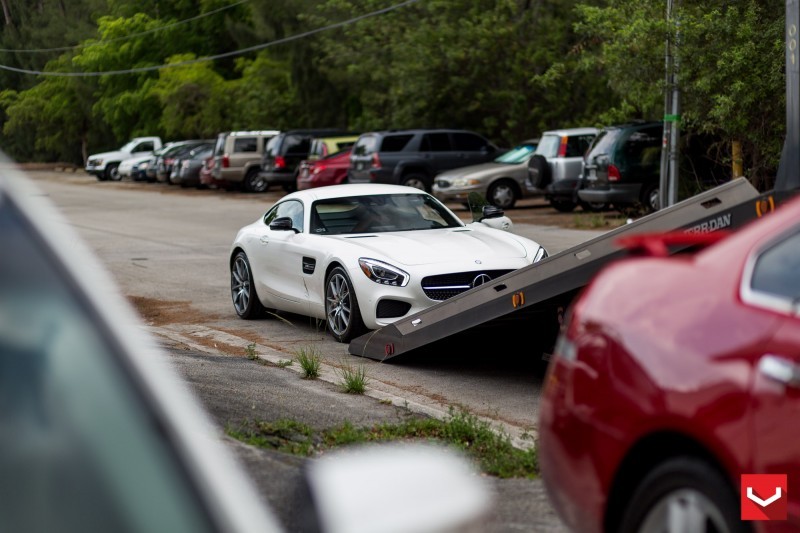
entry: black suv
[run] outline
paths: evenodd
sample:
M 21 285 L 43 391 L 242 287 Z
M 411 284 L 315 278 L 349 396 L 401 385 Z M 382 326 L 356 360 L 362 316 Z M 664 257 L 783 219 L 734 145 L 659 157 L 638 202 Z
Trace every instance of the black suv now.
M 365 182 L 399 184 L 415 187 L 430 192 L 435 176 L 442 171 L 491 161 L 503 152 L 495 145 L 480 135 L 471 131 L 450 129 L 417 129 L 413 130 L 395 130 L 365 133 L 360 136 L 352 149 L 348 174 L 348 183 L 361 183 Z
M 325 129 L 295 129 L 281 132 L 270 139 L 267 144 L 262 159 L 260 176 L 266 180 L 269 185 L 280 185 L 288 192 L 296 189 L 296 177 L 299 164 L 308 157 L 312 140 L 322 136 L 344 135 L 351 133 L 340 129 L 329 128 Z
M 607 127 L 603 129 L 594 141 L 584 157 L 582 188 L 578 192 L 579 199 L 588 203 L 612 203 L 616 209 L 623 211 L 633 208 L 642 208 L 649 213 L 659 209 L 660 164 L 663 133 L 663 122 L 638 122 Z

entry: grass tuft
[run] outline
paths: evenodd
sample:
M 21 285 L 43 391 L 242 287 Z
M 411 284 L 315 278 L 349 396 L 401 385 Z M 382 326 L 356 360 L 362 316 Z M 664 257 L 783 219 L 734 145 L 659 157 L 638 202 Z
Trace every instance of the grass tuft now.
M 256 351 L 256 346 L 257 346 L 255 342 L 248 344 L 245 349 L 245 354 L 249 360 L 255 360 L 259 359 L 259 358 Z
M 488 423 L 465 411 L 451 409 L 447 419 L 443 420 L 418 417 L 411 417 L 398 423 L 385 423 L 367 427 L 356 427 L 348 422 L 333 428 L 317 431 L 297 422 L 286 420 L 271 423 L 253 422 L 246 428 L 238 430 L 228 430 L 229 435 L 249 444 L 304 456 L 312 456 L 340 446 L 373 442 L 398 441 L 433 441 L 451 446 L 465 453 L 486 474 L 502 478 L 534 478 L 539 473 L 535 448 L 520 449 L 513 446 L 508 435 L 496 432 Z
M 295 353 L 296 358 L 302 369 L 304 379 L 314 379 L 319 378 L 321 366 L 321 356 L 318 349 L 313 346 L 299 348 Z
M 368 380 L 365 367 L 362 365 L 353 366 L 345 362 L 337 372 L 342 377 L 342 382 L 341 387 L 344 392 L 351 394 L 364 394 Z

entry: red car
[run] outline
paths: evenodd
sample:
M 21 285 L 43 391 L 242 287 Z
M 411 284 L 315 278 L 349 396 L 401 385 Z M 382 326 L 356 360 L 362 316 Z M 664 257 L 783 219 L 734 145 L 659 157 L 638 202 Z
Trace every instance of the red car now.
M 324 186 L 340 184 L 344 182 L 350 162 L 350 149 L 346 149 L 335 153 L 313 162 L 309 162 L 305 161 L 300 164 L 297 179 L 297 189 L 301 190 Z
M 675 233 L 638 242 L 652 255 L 619 260 L 598 274 L 573 303 L 563 326 L 546 378 L 540 409 L 539 462 L 549 497 L 565 523 L 576 532 L 797 531 L 800 526 L 800 199 L 796 199 L 696 253 L 670 256 L 658 252 L 675 241 Z M 742 474 L 775 474 L 779 477 L 761 478 L 762 486 Z M 769 516 L 772 521 L 750 520 Z

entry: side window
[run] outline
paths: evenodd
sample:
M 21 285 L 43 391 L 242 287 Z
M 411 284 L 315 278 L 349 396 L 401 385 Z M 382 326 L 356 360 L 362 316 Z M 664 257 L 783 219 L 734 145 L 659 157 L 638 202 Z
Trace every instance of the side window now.
M 308 154 L 310 147 L 310 138 L 302 135 L 288 135 L 285 140 L 282 150 L 283 154 Z
M 383 152 L 398 152 L 403 151 L 413 137 L 413 135 L 407 134 L 401 135 L 388 135 L 383 138 L 380 151 Z
M 485 150 L 488 146 L 488 141 L 485 139 L 475 134 L 462 132 L 453 133 L 453 142 L 456 151 L 469 151 L 471 152 Z
M 243 137 L 234 139 L 233 153 L 252 153 L 257 152 L 257 139 L 254 137 Z
M 292 219 L 293 227 L 303 233 L 304 227 L 303 216 L 304 212 L 303 205 L 300 201 L 294 200 L 289 200 L 280 203 L 275 206 L 265 215 L 264 220 L 265 224 L 268 225 L 277 218 L 288 217 Z
M 146 141 L 140 143 L 134 147 L 133 152 L 152 152 L 154 149 L 154 145 L 153 141 Z
M 592 142 L 594 135 L 580 135 L 568 137 L 567 146 L 565 157 L 581 157 L 585 154 Z
M 450 139 L 448 133 L 431 133 L 423 135 L 420 151 L 429 152 L 440 152 L 451 151 Z
M 0 195 L 0 249 L 14 251 L 0 255 L 0 467 L 5 494 L 0 519 L 0 531 L 111 531 L 146 532 L 162 530 L 167 523 L 171 532 L 198 532 L 212 529 L 202 522 L 205 511 L 167 439 L 162 435 L 135 377 L 130 372 L 116 340 L 96 319 L 97 310 L 90 308 L 76 286 L 11 201 Z
M 790 305 L 797 302 L 800 297 L 800 230 L 763 252 L 756 261 L 750 283 L 751 290 L 784 300 Z
M 633 165 L 651 166 L 660 164 L 660 156 L 662 140 L 660 134 L 652 129 L 633 132 L 626 141 L 623 150 L 623 154 L 628 166 Z
M 368 155 L 375 152 L 376 146 L 376 138 L 373 136 L 366 136 L 358 139 L 353 148 L 352 153 L 354 155 L 361 156 Z

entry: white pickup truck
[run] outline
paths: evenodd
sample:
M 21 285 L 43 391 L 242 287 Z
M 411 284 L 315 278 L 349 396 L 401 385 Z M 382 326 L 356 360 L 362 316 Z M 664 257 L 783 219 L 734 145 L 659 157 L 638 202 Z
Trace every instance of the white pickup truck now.
M 118 150 L 90 155 L 85 166 L 86 172 L 95 175 L 99 181 L 112 180 L 117 182 L 121 177 L 118 171 L 119 164 L 126 159 L 150 154 L 163 146 L 160 137 L 150 137 L 137 137 L 131 140 Z

